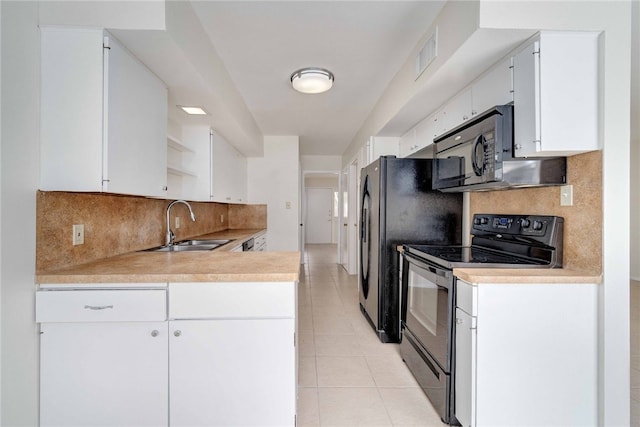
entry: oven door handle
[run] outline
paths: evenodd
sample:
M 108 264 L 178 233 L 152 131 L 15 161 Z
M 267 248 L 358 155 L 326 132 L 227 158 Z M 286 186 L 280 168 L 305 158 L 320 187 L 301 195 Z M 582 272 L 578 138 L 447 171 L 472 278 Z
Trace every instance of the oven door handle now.
M 403 255 L 407 260 L 410 263 L 425 271 L 425 273 L 430 274 L 435 276 L 432 281 L 438 285 L 449 289 L 449 280 L 453 273 L 450 270 L 442 269 L 427 263 L 421 259 L 417 257 L 406 252 L 404 252 Z

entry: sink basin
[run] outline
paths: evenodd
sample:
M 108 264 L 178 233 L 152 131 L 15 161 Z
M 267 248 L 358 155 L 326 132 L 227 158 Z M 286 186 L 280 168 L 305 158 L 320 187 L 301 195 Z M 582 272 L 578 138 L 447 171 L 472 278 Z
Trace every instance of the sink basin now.
M 177 243 L 178 246 L 197 246 L 210 245 L 214 245 L 218 246 L 223 245 L 231 241 L 231 239 L 227 240 L 222 239 L 209 239 L 199 240 L 194 239 L 182 241 Z
M 209 251 L 232 241 L 234 239 L 204 239 L 200 240 L 196 239 L 191 239 L 178 242 L 171 246 L 161 246 L 143 250 L 145 251 L 158 252 L 171 252 L 194 251 Z
M 194 251 L 207 251 L 212 250 L 221 245 L 219 244 L 199 244 L 197 245 L 182 245 L 164 246 L 156 247 L 144 250 L 144 251 L 161 252 L 171 252 Z

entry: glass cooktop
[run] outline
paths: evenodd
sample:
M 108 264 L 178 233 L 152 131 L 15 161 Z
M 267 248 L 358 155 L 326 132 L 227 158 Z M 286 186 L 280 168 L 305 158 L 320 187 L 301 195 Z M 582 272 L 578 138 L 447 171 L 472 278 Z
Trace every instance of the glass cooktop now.
M 469 246 L 442 246 L 420 245 L 405 245 L 405 251 L 418 257 L 423 258 L 436 264 L 450 269 L 458 267 L 501 268 L 518 268 L 524 266 L 528 268 L 543 267 L 548 267 L 548 263 L 525 258 L 518 257 L 508 253 L 488 250 L 479 247 Z

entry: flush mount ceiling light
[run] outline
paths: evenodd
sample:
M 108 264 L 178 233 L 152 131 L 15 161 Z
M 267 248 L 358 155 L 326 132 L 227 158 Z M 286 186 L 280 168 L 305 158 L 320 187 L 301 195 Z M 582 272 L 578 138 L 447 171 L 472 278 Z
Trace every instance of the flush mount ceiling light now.
M 294 89 L 300 92 L 311 94 L 321 93 L 331 89 L 334 81 L 334 74 L 325 69 L 314 67 L 309 67 L 298 70 L 291 74 L 290 80 Z
M 177 105 L 181 109 L 186 113 L 190 115 L 205 115 L 209 114 L 201 107 L 193 106 L 183 106 Z

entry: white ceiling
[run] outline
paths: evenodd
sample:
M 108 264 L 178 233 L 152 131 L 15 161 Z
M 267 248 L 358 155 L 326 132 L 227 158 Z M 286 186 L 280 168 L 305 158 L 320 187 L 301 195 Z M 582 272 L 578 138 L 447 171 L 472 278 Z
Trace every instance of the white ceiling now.
M 400 68 L 439 12 L 444 3 L 440 1 L 193 1 L 192 7 L 240 95 L 264 135 L 300 135 L 300 155 L 341 155 L 352 140 L 394 75 Z M 306 95 L 295 92 L 290 86 L 289 77 L 294 70 L 308 66 L 317 66 L 329 69 L 335 74 L 335 86 L 326 94 Z

